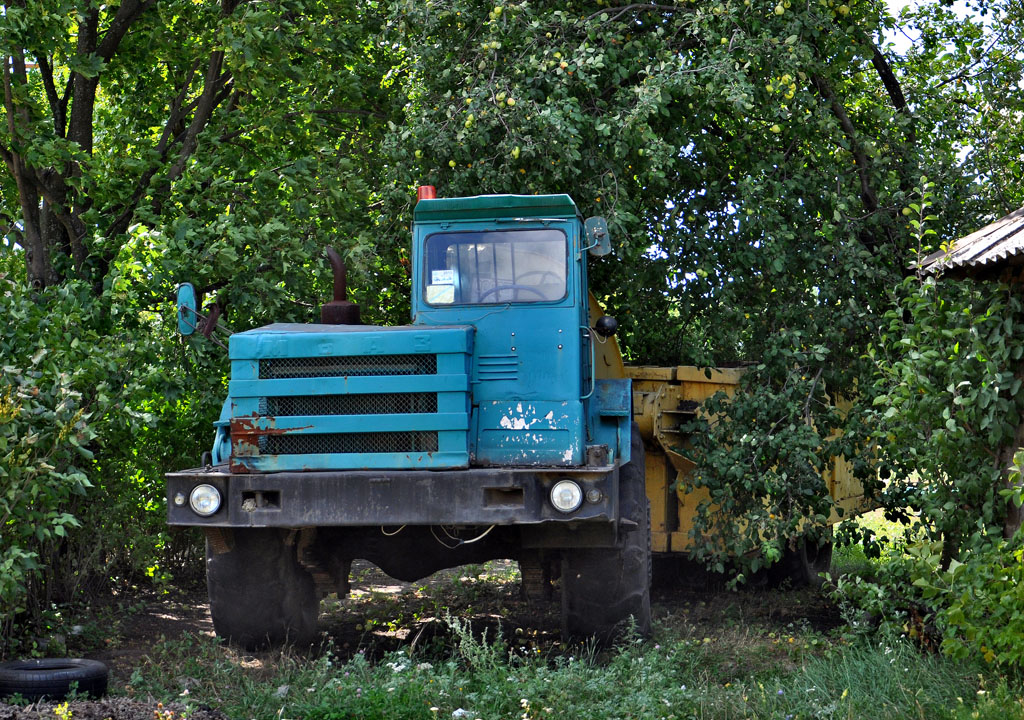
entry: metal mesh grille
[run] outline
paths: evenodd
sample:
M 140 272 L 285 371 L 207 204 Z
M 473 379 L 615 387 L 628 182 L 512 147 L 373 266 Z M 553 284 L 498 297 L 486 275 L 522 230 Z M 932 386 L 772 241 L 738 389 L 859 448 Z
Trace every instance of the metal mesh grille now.
M 377 355 L 355 356 L 263 359 L 259 361 L 259 379 L 309 378 L 326 377 L 416 375 L 428 375 L 437 373 L 436 355 L 418 354 L 405 355 Z
M 436 452 L 438 448 L 438 433 L 433 431 L 409 431 L 401 432 L 334 434 L 314 434 L 267 436 L 260 436 L 259 443 L 260 453 L 282 455 L 328 453 L 387 453 Z
M 261 415 L 278 416 L 355 415 L 437 413 L 437 393 L 406 393 L 404 394 L 359 394 L 273 397 L 261 398 L 259 411 Z

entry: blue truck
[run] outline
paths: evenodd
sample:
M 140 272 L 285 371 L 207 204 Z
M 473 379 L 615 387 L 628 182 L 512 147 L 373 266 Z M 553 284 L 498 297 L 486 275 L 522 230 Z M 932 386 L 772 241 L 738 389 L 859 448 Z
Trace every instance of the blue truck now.
M 588 297 L 587 256 L 610 251 L 607 225 L 601 217 L 584 220 L 568 195 L 507 195 L 438 199 L 426 188 L 415 208 L 413 222 L 411 324 L 398 327 L 364 326 L 344 296 L 344 278 L 336 276 L 336 298 L 324 306 L 320 324 L 270 324 L 229 337 L 230 383 L 208 462 L 201 467 L 167 474 L 168 524 L 203 528 L 207 541 L 207 577 L 213 622 L 217 634 L 245 647 L 314 641 L 320 599 L 327 593 L 347 594 L 351 561 L 364 558 L 399 580 L 415 581 L 440 569 L 501 558 L 519 561 L 526 595 L 537 598 L 559 591 L 566 636 L 609 635 L 626 625 L 647 633 L 650 623 L 650 511 L 645 491 L 643 443 L 632 420 L 631 380 L 608 373 L 600 353 L 617 327 L 612 317 L 594 317 Z M 197 325 L 195 292 L 185 285 L 179 292 L 179 321 L 185 333 Z

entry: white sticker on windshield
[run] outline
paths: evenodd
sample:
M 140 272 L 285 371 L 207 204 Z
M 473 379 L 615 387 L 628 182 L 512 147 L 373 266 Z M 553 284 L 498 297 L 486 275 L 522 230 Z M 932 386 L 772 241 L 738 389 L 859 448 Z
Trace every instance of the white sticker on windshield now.
M 441 269 L 439 270 L 433 270 L 431 274 L 431 284 L 436 285 L 454 285 L 454 269 Z
M 445 285 L 428 285 L 426 289 L 426 301 L 430 304 L 453 304 L 455 297 L 455 288 L 453 284 Z

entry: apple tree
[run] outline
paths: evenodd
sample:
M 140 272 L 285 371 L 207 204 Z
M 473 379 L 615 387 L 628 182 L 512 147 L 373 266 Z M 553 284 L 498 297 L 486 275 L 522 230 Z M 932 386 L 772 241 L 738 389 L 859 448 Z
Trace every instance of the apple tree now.
M 711 403 L 721 421 L 694 426 L 693 449 L 699 465 L 690 482 L 711 492 L 697 530 L 719 540 L 702 545 L 708 561 L 721 567 L 727 555 L 755 558 L 753 566 L 779 558 L 786 538 L 808 529 L 812 537 L 833 508 L 821 478 L 833 455 L 855 458 L 856 473 L 871 487 L 875 476 L 867 452 L 871 431 L 866 414 L 874 392 L 874 364 L 866 353 L 884 326 L 883 314 L 896 302 L 892 290 L 909 271 L 915 241 L 902 209 L 914 200 L 923 174 L 943 190 L 945 211 L 933 224 L 940 237 L 953 237 L 979 213 L 978 190 L 960 157 L 976 123 L 959 106 L 957 74 L 968 77 L 987 33 L 944 10 L 890 17 L 882 3 L 833 1 L 760 3 L 743 0 L 667 3 L 499 2 L 488 4 L 453 2 L 392 2 L 384 37 L 405 50 L 399 77 L 404 115 L 382 141 L 388 159 L 383 214 L 398 248 L 416 184 L 435 184 L 441 194 L 568 192 L 586 214 L 607 215 L 617 243 L 615 254 L 597 263 L 592 286 L 611 313 L 619 316 L 629 358 L 645 363 L 747 366 L 743 392 L 729 403 Z M 903 56 L 886 42 L 887 33 L 920 28 L 928 44 Z M 980 65 L 991 69 L 991 88 L 1001 87 L 1014 68 L 1005 53 L 990 53 Z M 1015 137 L 990 121 L 1003 152 L 1011 155 Z M 1004 45 L 1013 43 L 1013 24 L 999 21 Z M 838 411 L 839 394 L 857 401 Z M 937 66 L 954 80 L 935 79 Z

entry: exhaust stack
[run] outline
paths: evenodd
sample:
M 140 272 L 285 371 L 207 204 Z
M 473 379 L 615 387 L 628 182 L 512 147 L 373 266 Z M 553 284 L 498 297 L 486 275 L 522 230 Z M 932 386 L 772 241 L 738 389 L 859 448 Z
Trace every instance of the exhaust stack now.
M 333 300 L 321 306 L 321 323 L 339 325 L 361 325 L 360 309 L 357 304 L 347 301 L 347 289 L 346 285 L 347 269 L 339 254 L 333 248 L 327 247 L 326 253 L 333 270 L 334 280 L 333 292 L 334 296 Z

